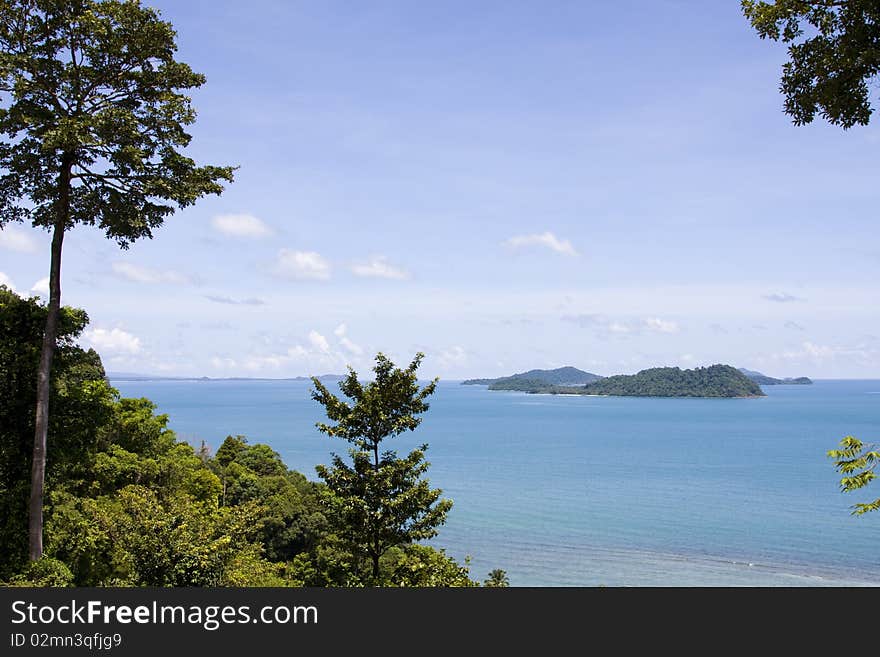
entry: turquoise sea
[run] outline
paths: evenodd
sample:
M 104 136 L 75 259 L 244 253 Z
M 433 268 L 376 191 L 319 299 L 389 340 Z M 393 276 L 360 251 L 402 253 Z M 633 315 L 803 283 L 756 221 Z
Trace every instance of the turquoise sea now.
M 493 568 L 505 568 L 513 586 L 837 586 L 880 585 L 880 515 L 850 516 L 850 504 L 880 496 L 880 483 L 850 494 L 839 493 L 838 476 L 825 453 L 848 433 L 866 441 L 877 440 L 880 427 L 880 381 L 834 380 L 807 386 L 769 386 L 766 398 L 729 400 L 616 398 L 532 395 L 488 391 L 483 387 L 442 381 L 418 431 L 392 440 L 390 447 L 402 452 L 424 442 L 429 443 L 430 481 L 456 503 L 434 544 L 460 560 L 469 555 L 472 576 L 481 579 Z M 323 409 L 309 397 L 310 383 L 294 381 L 111 381 L 125 396 L 145 396 L 156 402 L 180 437 L 197 445 L 204 439 L 214 450 L 227 434 L 244 434 L 253 442 L 267 442 L 294 468 L 315 479 L 314 464 L 329 462 L 331 452 L 345 453 L 346 443 L 323 436 L 314 427 Z

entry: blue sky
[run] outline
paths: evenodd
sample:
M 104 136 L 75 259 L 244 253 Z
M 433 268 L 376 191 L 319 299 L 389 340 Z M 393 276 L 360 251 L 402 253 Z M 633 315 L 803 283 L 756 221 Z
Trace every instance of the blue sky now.
M 880 377 L 877 211 L 879 127 L 794 126 L 783 112 L 778 83 L 785 47 L 758 39 L 734 2 L 330 2 L 153 1 L 178 32 L 179 56 L 208 79 L 193 97 L 199 115 L 190 152 L 199 162 L 241 166 L 227 190 L 169 218 L 154 238 L 122 251 L 95 230 L 80 227 L 67 235 L 63 268 L 63 303 L 86 308 L 92 322 L 81 343 L 99 349 L 108 370 L 172 375 L 281 377 L 343 371 L 347 363 L 366 372 L 379 349 L 404 363 L 419 349 L 427 354 L 421 373 L 446 379 L 500 375 L 532 368 L 574 365 L 600 374 L 629 373 L 650 366 L 731 363 L 779 376 Z M 0 278 L 21 292 L 39 291 L 48 271 L 48 236 L 19 224 L 0 231 Z

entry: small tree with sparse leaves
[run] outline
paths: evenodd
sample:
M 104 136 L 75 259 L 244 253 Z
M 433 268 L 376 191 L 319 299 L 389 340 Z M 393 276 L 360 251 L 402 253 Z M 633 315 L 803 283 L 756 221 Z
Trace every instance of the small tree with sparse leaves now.
M 426 443 L 400 459 L 394 450 L 379 451 L 383 440 L 417 429 L 422 419 L 417 416 L 428 410 L 429 406 L 425 399 L 435 391 L 437 378 L 421 389 L 415 374 L 424 356 L 419 352 L 406 369 L 397 368 L 384 354 L 378 353 L 373 371 L 375 375 L 373 382 L 361 383 L 353 369 L 338 386 L 349 402 L 333 395 L 315 376 L 312 398 L 324 406 L 327 417 L 336 424 L 317 423 L 318 430 L 332 437 L 338 437 L 354 445 L 348 451 L 351 458 L 350 464 L 334 453 L 331 466 L 317 465 L 316 471 L 328 488 L 327 500 L 337 533 L 359 562 L 366 558 L 370 565 L 370 582 L 375 585 L 380 584 L 380 558 L 389 548 L 432 538 L 445 521 L 452 504 L 450 500 L 440 498 L 442 491 L 431 487 L 423 476 L 430 465 L 425 459 Z

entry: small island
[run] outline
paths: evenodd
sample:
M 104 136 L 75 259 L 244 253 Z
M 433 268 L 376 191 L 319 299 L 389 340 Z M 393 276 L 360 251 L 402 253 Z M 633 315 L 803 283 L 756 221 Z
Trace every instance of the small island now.
M 781 379 L 768 376 L 762 373 L 744 368 L 738 368 L 741 372 L 760 385 L 809 385 L 814 382 L 807 377 L 785 378 Z

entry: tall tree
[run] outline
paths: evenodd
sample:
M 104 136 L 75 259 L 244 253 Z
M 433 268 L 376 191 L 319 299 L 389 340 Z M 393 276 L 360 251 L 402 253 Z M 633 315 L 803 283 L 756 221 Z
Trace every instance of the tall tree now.
M 221 194 L 223 181 L 232 182 L 233 167 L 199 166 L 182 152 L 192 139 L 184 128 L 196 120 L 190 97 L 180 92 L 201 86 L 206 78 L 175 59 L 177 35 L 169 22 L 161 20 L 157 11 L 142 6 L 138 0 L 0 0 L 0 196 L 0 226 L 24 220 L 51 233 L 49 300 L 39 361 L 29 514 L 29 558 L 36 561 L 42 554 L 42 513 L 49 412 L 50 378 L 60 315 L 62 246 L 66 231 L 78 224 L 97 226 L 124 249 L 139 238 L 150 237 L 169 215 L 207 194 Z
M 352 460 L 351 466 L 334 453 L 332 468 L 320 465 L 315 468 L 332 494 L 333 517 L 339 524 L 338 531 L 356 554 L 367 555 L 371 564 L 371 580 L 374 585 L 380 583 L 380 558 L 389 548 L 435 537 L 452 506 L 451 500 L 440 499 L 441 489 L 432 489 L 423 477 L 429 465 L 425 459 L 426 443 L 400 459 L 394 450 L 379 451 L 382 440 L 416 429 L 422 421 L 418 416 L 428 410 L 429 406 L 425 399 L 435 391 L 437 378 L 420 389 L 416 374 L 424 354 L 418 353 L 406 369 L 397 368 L 384 354 L 378 353 L 374 369 L 374 380 L 365 384 L 360 382 L 354 370 L 349 367 L 349 374 L 340 384 L 340 390 L 352 403 L 337 398 L 314 376 L 312 397 L 324 407 L 328 418 L 337 424 L 317 423 L 318 430 L 330 436 L 341 438 L 355 446 L 348 450 Z
M 785 97 L 785 112 L 790 115 L 797 126 L 813 122 L 817 113 L 830 122 L 846 129 L 858 124 L 867 125 L 873 112 L 870 95 L 870 84 L 880 72 L 880 3 L 874 0 L 776 0 L 772 2 L 742 0 L 741 5 L 744 14 L 762 39 L 767 38 L 788 44 L 789 61 L 783 65 L 780 88 Z

